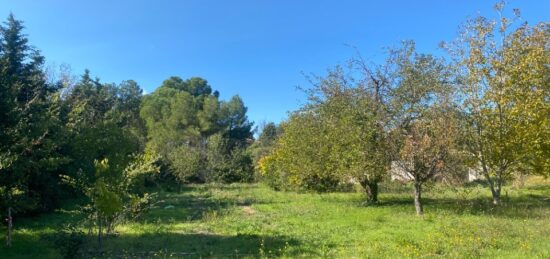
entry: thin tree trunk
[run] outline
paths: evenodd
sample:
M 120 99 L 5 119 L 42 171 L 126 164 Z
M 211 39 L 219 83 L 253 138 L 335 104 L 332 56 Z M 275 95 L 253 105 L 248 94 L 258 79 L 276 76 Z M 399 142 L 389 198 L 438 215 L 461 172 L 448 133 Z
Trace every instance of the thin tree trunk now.
M 418 215 L 422 215 L 423 213 L 423 207 L 421 201 L 421 183 L 419 183 L 415 182 L 414 187 L 415 187 L 414 194 L 414 202 L 416 210 L 416 214 Z
M 500 205 L 501 201 L 500 200 L 500 192 L 501 180 L 499 176 L 500 175 L 496 175 L 494 180 L 490 177 L 488 169 L 484 161 L 482 159 L 482 168 L 484 177 L 485 177 L 488 184 L 489 185 L 492 196 L 494 206 L 495 205 Z M 497 187 L 495 189 L 495 185 L 496 183 Z
M 360 182 L 360 184 L 365 191 L 365 192 L 367 196 L 367 202 L 370 203 L 374 203 L 378 202 L 378 182 L 364 180 Z
M 369 203 L 377 203 L 378 201 L 378 182 L 368 182 L 370 183 L 366 185 L 367 199 Z
M 10 206 L 8 209 L 7 226 L 7 233 L 6 244 L 9 248 L 11 246 L 12 242 L 12 232 L 13 224 L 12 213 L 12 209 Z
M 493 197 L 493 204 L 496 205 L 500 205 L 501 201 L 500 203 L 500 189 L 497 189 L 491 188 L 491 193 Z
M 491 192 L 494 206 L 495 205 L 500 205 L 501 203 L 500 195 L 501 193 L 501 179 L 497 178 L 499 177 L 497 175 L 494 180 L 489 177 L 488 173 L 484 173 L 485 177 L 489 185 Z
M 496 187 L 493 194 L 493 204 L 496 205 L 500 205 L 501 203 L 501 197 L 502 183 L 502 179 L 499 174 L 497 177 L 497 179 L 495 179 Z
M 102 222 L 101 218 L 98 213 L 98 238 L 99 248 L 101 251 L 102 245 Z
M 492 194 L 493 200 L 493 204 L 495 205 L 499 205 L 501 204 L 500 191 L 501 190 L 495 190 L 495 192 L 494 190 Z

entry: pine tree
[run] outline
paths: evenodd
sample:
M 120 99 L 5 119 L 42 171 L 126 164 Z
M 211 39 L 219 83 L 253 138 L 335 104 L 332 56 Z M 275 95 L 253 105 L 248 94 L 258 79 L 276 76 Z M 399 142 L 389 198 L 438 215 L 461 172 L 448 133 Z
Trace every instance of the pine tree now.
M 62 159 L 57 155 L 56 128 L 58 124 L 58 110 L 55 101 L 57 100 L 54 94 L 57 90 L 57 86 L 47 84 L 42 68 L 44 59 L 38 51 L 28 45 L 28 40 L 23 33 L 24 25 L 11 14 L 4 25 L 0 27 L 0 90 L 1 109 L 0 130 L 0 193 L 2 200 L 0 207 L 4 212 L 7 207 L 13 207 L 15 214 L 31 210 L 43 210 L 51 208 L 56 198 L 55 188 L 50 185 L 56 183 L 56 170 Z

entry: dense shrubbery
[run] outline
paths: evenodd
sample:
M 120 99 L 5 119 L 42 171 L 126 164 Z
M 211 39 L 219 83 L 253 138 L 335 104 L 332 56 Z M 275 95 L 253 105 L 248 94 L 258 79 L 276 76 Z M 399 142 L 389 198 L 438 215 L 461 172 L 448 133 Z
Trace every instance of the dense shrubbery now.
M 54 236 L 51 237 L 49 241 L 53 243 L 59 252 L 62 257 L 68 259 L 79 258 L 79 254 L 81 251 L 82 247 L 85 243 L 85 233 L 77 227 L 73 225 L 67 225 L 61 229 L 56 232 Z

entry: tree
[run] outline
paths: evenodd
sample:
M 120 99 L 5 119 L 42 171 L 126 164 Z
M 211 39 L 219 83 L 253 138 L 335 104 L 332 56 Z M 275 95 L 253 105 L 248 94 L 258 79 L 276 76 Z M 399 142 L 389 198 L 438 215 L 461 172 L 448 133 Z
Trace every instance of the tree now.
M 206 167 L 209 172 L 207 176 L 211 182 L 221 182 L 225 183 L 240 182 L 251 182 L 253 174 L 252 159 L 246 148 L 242 146 L 232 146 L 231 141 L 220 133 L 209 136 L 206 154 L 207 165 Z
M 367 196 L 367 202 L 372 203 L 378 202 L 378 185 L 383 179 L 389 169 L 391 155 L 386 128 L 388 120 L 382 115 L 386 109 L 386 105 L 382 99 L 380 90 L 381 85 L 376 84 L 376 80 L 372 77 L 363 78 L 359 80 L 347 77 L 340 68 L 330 72 L 328 76 L 320 81 L 316 87 L 321 93 L 319 98 L 314 97 L 311 99 L 319 101 L 319 108 L 327 128 L 328 139 L 332 144 L 332 161 L 337 165 L 336 170 L 344 181 L 357 181 L 364 190 Z M 350 85 L 350 82 L 357 82 L 356 85 Z M 365 66 L 360 69 L 367 69 Z
M 358 182 L 365 191 L 369 203 L 378 202 L 378 183 L 383 180 L 389 168 L 391 155 L 389 147 L 388 120 L 387 111 L 388 99 L 381 93 L 388 90 L 388 80 L 379 66 L 374 73 L 361 59 L 354 59 L 348 71 L 340 67 L 333 69 L 324 77 L 317 77 L 312 81 L 313 87 L 307 90 L 309 102 L 292 116 L 284 125 L 272 155 L 260 160 L 259 167 L 267 180 L 279 185 L 287 181 L 292 184 L 320 191 L 332 190 L 343 182 Z M 357 72 L 362 73 L 362 78 L 356 79 Z
M 298 175 L 311 181 L 300 181 L 306 183 L 308 188 L 326 190 L 332 189 L 340 183 L 349 182 L 358 182 L 365 191 L 369 203 L 378 202 L 378 185 L 383 179 L 389 169 L 392 151 L 390 145 L 388 106 L 389 102 L 387 94 L 390 86 L 385 67 L 377 67 L 372 69 L 359 57 L 350 62 L 348 71 L 339 66 L 332 70 L 324 77 L 317 77 L 312 81 L 313 87 L 307 90 L 309 102 L 289 120 L 285 126 L 272 157 L 261 160 L 260 168 L 272 170 L 272 174 Z M 282 182 L 281 177 L 266 177 L 278 183 Z M 358 79 L 357 74 L 362 75 Z
M 252 139 L 252 127 L 253 123 L 248 120 L 246 113 L 248 109 L 247 108 L 241 98 L 237 95 L 231 98 L 228 102 L 223 102 L 221 105 L 220 116 L 222 128 L 223 126 L 226 130 L 226 135 L 230 142 L 229 144 L 233 147 L 236 146 L 246 146 Z
M 159 169 L 157 165 L 157 157 L 150 154 L 143 154 L 132 157 L 134 158 L 123 171 L 119 172 L 110 167 L 108 159 L 99 160 L 94 161 L 95 173 L 95 181 L 89 184 L 86 190 L 86 194 L 89 199 L 89 205 L 84 208 L 88 209 L 88 214 L 91 233 L 94 223 L 97 228 L 98 240 L 100 247 L 104 234 L 113 234 L 116 224 L 121 222 L 126 219 L 135 217 L 147 209 L 147 205 L 151 203 L 151 197 L 149 194 L 142 192 L 138 185 L 144 184 L 141 180 L 145 177 L 158 173 Z
M 176 77 L 172 77 L 162 83 L 164 84 L 150 95 L 145 97 L 140 113 L 148 130 L 148 138 L 147 147 L 160 155 L 166 166 L 176 178 L 182 182 L 195 181 L 199 182 L 212 181 L 238 181 L 251 178 L 241 174 L 237 177 L 234 173 L 240 170 L 249 170 L 246 174 L 251 176 L 252 170 L 242 168 L 251 168 L 251 162 L 247 165 L 238 165 L 232 162 L 239 161 L 244 163 L 247 159 L 241 160 L 242 156 L 248 156 L 250 154 L 236 151 L 247 148 L 252 138 L 251 125 L 246 115 L 247 109 L 240 97 L 235 96 L 227 102 L 218 100 L 218 92 L 213 92 L 206 80 L 199 78 L 193 78 L 186 80 Z M 215 162 L 214 157 L 221 159 Z
M 114 109 L 117 114 L 115 115 L 116 119 L 116 124 L 132 133 L 139 140 L 140 146 L 140 150 L 143 150 L 146 140 L 146 130 L 144 122 L 140 116 L 140 108 L 142 100 L 142 96 L 143 92 L 138 83 L 132 80 L 128 80 L 121 83 L 117 86 L 117 104 Z
M 301 188 L 323 192 L 334 190 L 340 182 L 340 177 L 335 170 L 337 166 L 331 155 L 332 147 L 331 149 L 332 142 L 326 140 L 326 128 L 321 116 L 317 110 L 303 108 L 302 110 L 295 112 L 290 116 L 289 120 L 281 124 L 284 133 L 278 139 L 276 146 L 271 155 L 265 157 L 259 161 L 259 168 L 262 174 L 269 184 L 276 189 L 282 189 Z
M 345 84 L 346 81 L 357 82 L 355 101 L 351 100 L 346 101 L 351 105 L 345 106 L 349 109 L 347 113 L 354 115 L 348 119 L 346 124 L 355 126 L 350 128 L 351 134 L 341 135 L 349 137 L 357 137 L 350 143 L 354 143 L 353 147 L 359 147 L 355 152 L 356 156 L 354 165 L 361 165 L 356 171 L 355 176 L 367 194 L 367 202 L 374 203 L 378 201 L 378 185 L 387 174 L 390 168 L 392 158 L 394 158 L 396 152 L 393 137 L 390 130 L 392 126 L 392 119 L 394 111 L 391 110 L 391 96 L 390 94 L 394 87 L 392 84 L 393 78 L 394 67 L 391 59 L 386 60 L 384 64 L 380 65 L 369 64 L 364 60 L 358 50 L 357 56 L 350 62 L 353 68 L 363 76 L 358 80 L 350 79 L 341 81 Z
M 550 175 L 550 66 L 550 52 L 548 48 L 550 41 L 550 23 L 546 22 L 530 27 L 524 24 L 511 34 L 508 40 L 511 47 L 506 49 L 505 55 L 510 58 L 508 75 L 513 80 L 509 80 L 506 91 L 511 93 L 507 102 L 515 107 L 510 111 L 514 118 L 518 119 L 517 129 L 522 137 L 521 145 L 523 152 L 521 160 L 515 170 L 546 176 Z
M 399 168 L 411 176 L 414 184 L 414 202 L 418 216 L 424 213 L 421 200 L 422 187 L 425 183 L 445 171 L 445 165 L 450 159 L 455 141 L 456 131 L 456 126 L 453 121 L 453 112 L 451 98 L 450 77 L 448 69 L 444 62 L 429 55 L 416 53 L 414 42 L 406 42 L 402 48 L 392 52 L 394 62 L 397 67 L 396 74 L 397 85 L 393 91 L 393 108 L 395 112 L 396 126 L 393 130 L 400 136 L 399 144 L 399 154 L 395 163 Z
M 0 28 L 0 194 L 0 208 L 3 212 L 8 208 L 13 208 L 14 214 L 53 209 L 58 199 L 58 195 L 56 186 L 58 182 L 58 168 L 66 161 L 59 153 L 60 132 L 59 115 L 59 97 L 56 93 L 57 86 L 46 83 L 45 76 L 42 70 L 44 59 L 38 51 L 28 45 L 28 41 L 23 32 L 24 27 L 21 21 L 17 20 L 11 13 L 6 22 Z
M 82 186 L 86 187 L 91 183 L 95 182 L 96 168 L 94 161 L 100 161 L 107 159 L 112 170 L 121 173 L 131 161 L 133 155 L 143 151 L 144 134 L 141 120 L 137 114 L 141 96 L 140 95 L 141 90 L 137 84 L 127 81 L 120 86 L 102 83 L 97 79 L 92 79 L 89 71 L 85 71 L 79 82 L 66 91 L 64 99 L 64 121 L 67 131 L 66 135 L 71 141 L 63 146 L 65 155 L 72 160 L 66 167 L 66 176 L 78 182 L 78 186 L 74 186 L 77 192 Z
M 274 123 L 273 122 L 269 122 L 264 125 L 262 130 L 260 134 L 259 133 L 258 141 L 264 146 L 271 146 L 276 141 L 277 137 L 280 134 L 280 130 L 278 126 Z
M 502 1 L 495 6 L 500 18 L 495 20 L 479 16 L 467 21 L 460 33 L 459 40 L 446 46 L 455 59 L 457 66 L 462 78 L 462 109 L 468 116 L 469 127 L 466 132 L 468 142 L 466 147 L 488 183 L 495 204 L 501 204 L 500 196 L 504 182 L 513 179 L 515 172 L 535 173 L 548 175 L 550 156 L 550 135 L 549 72 L 550 53 L 548 52 L 549 32 L 549 23 L 542 23 L 532 27 L 525 23 L 519 26 L 513 27 L 513 20 L 502 16 L 504 5 Z M 517 19 L 520 11 L 514 10 Z
M 254 142 L 249 148 L 253 161 L 254 165 L 255 165 L 258 172 L 258 164 L 261 159 L 266 156 L 270 154 L 275 147 L 278 137 L 282 132 L 279 126 L 272 122 L 267 122 L 269 123 L 264 123 L 260 125 L 260 132 L 257 139 L 256 138 Z

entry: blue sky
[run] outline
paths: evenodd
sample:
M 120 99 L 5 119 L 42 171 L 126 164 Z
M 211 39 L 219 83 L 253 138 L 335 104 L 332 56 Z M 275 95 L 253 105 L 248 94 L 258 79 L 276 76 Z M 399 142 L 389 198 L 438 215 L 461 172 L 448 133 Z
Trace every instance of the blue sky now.
M 137 0 L 53 0 L 47 1 L 25 0 L 0 0 L 0 17 L 5 18 L 11 12 L 25 23 L 31 43 L 42 51 L 49 64 L 69 64 L 77 75 L 87 68 L 104 82 L 117 82 L 133 78 L 148 92 L 152 92 L 165 79 L 173 75 L 185 78 L 197 75 L 208 80 L 213 88 L 220 91 L 223 99 L 239 93 L 249 108 L 249 118 L 258 123 L 262 121 L 279 121 L 285 118 L 288 111 L 294 110 L 304 102 L 304 96 L 295 86 L 309 86 L 301 72 L 321 75 L 330 67 L 342 63 L 354 54 L 354 50 L 345 45 L 357 46 L 366 58 L 377 62 L 384 57 L 383 48 L 407 39 L 414 39 L 420 51 L 437 52 L 438 43 L 444 40 L 452 40 L 456 35 L 457 27 L 469 16 L 479 14 L 491 16 L 494 1 L 468 0 L 457 1 L 431 0 L 340 1 L 242 0 L 223 1 L 201 0 L 174 1 L 164 0 L 151 1 Z M 550 1 L 538 0 L 516 0 L 509 3 L 509 8 L 521 8 L 523 19 L 531 23 L 549 20 Z

